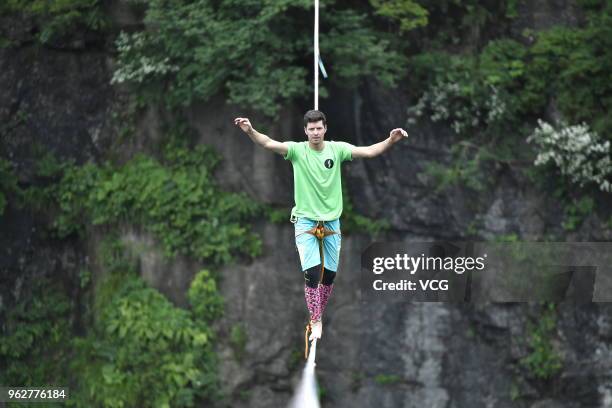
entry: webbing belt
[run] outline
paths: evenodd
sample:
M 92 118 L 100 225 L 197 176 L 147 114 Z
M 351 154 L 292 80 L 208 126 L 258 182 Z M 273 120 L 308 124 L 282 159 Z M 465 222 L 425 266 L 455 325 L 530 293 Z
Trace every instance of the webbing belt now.
M 324 275 L 324 257 L 323 242 L 324 238 L 330 235 L 337 234 L 335 231 L 325 228 L 322 221 L 318 221 L 316 226 L 309 230 L 304 232 L 315 236 L 318 239 L 321 262 L 321 271 L 319 284 L 322 280 Z

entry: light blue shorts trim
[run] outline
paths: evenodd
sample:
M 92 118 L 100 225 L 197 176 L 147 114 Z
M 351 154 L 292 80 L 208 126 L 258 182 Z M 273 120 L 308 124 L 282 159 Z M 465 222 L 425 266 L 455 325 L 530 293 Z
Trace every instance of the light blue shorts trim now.
M 318 222 L 305 218 L 297 218 L 295 224 L 295 236 L 296 246 L 301 263 L 302 271 L 317 265 L 321 264 L 318 239 L 313 235 L 305 232 L 315 227 Z M 327 236 L 323 240 L 324 262 L 325 268 L 334 271 L 338 270 L 340 250 L 341 250 L 341 232 L 339 219 L 324 222 L 324 227 L 338 233 Z

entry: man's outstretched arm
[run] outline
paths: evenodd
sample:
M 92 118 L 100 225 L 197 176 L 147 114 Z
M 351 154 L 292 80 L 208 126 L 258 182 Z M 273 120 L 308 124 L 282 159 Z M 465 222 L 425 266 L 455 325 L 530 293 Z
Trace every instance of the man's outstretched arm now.
M 265 135 L 256 131 L 252 126 L 248 118 L 236 118 L 234 121 L 235 125 L 239 126 L 253 141 L 266 149 L 285 156 L 288 152 L 288 147 L 286 144 L 276 141 Z
M 356 146 L 351 149 L 352 157 L 355 158 L 370 158 L 375 157 L 383 153 L 400 140 L 405 137 L 408 138 L 408 133 L 404 130 L 400 128 L 396 128 L 391 131 L 389 137 L 383 141 L 369 146 Z

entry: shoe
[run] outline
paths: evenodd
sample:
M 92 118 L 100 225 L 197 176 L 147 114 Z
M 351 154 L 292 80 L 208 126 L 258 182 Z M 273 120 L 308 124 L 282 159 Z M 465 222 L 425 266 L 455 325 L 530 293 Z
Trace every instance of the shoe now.
M 320 339 L 322 335 L 322 323 L 320 320 L 315 322 L 310 322 L 311 329 L 311 333 L 309 339 L 311 341 L 316 338 L 316 339 Z

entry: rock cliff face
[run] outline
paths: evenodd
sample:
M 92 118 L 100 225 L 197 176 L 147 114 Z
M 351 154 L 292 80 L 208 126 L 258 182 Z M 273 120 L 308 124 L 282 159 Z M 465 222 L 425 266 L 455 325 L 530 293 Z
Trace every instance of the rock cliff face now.
M 84 43 L 77 47 L 37 47 L 33 43 L 31 22 L 11 20 L 2 16 L 2 34 L 8 34 L 20 44 L 13 48 L 0 48 L 0 150 L 4 159 L 10 160 L 14 166 L 19 182 L 23 187 L 42 184 L 35 176 L 36 155 L 50 150 L 61 160 L 72 159 L 79 163 L 102 158 L 105 152 L 97 144 L 102 136 L 109 133 L 109 108 L 114 98 L 107 66 L 108 54 L 98 47 L 85 48 Z M 76 283 L 71 281 L 86 263 L 86 255 L 82 243 L 74 242 L 59 243 L 49 241 L 41 232 L 40 224 L 46 220 L 35 218 L 29 211 L 16 209 L 10 200 L 0 222 L 1 227 L 2 253 L 0 260 L 0 305 L 12 304 L 31 284 L 32 280 L 44 275 L 57 277 L 76 290 Z
M 561 305 L 553 343 L 564 359 L 563 373 L 546 383 L 530 376 L 517 363 L 527 354 L 528 318 L 537 315 L 534 304 L 460 305 L 433 303 L 362 304 L 359 285 L 360 255 L 372 239 L 361 233 L 343 235 L 341 263 L 318 351 L 317 373 L 325 407 L 538 407 L 612 407 L 612 307 L 607 304 Z M 430 180 L 420 174 L 426 161 L 446 161 L 453 136 L 429 123 L 412 129 L 410 138 L 380 158 L 347 163 L 344 179 L 358 211 L 374 218 L 387 218 L 393 227 L 381 240 L 404 241 L 438 239 L 461 239 L 474 224 L 483 239 L 514 232 L 528 241 L 559 230 L 559 208 L 509 167 L 492 174 L 496 187 L 477 196 L 459 188 L 433 194 Z M 230 407 L 284 407 L 301 375 L 304 325 L 307 317 L 303 296 L 303 283 L 290 222 L 280 225 L 259 220 L 254 227 L 263 236 L 264 254 L 252 262 L 226 266 L 221 272 L 220 288 L 226 300 L 225 315 L 218 325 L 218 349 L 223 386 Z M 17 123 L 19 111 L 29 119 L 3 144 L 17 166 L 21 183 L 33 183 L 27 145 L 37 141 L 65 158 L 73 157 L 79 162 L 104 158 L 114 136 L 108 109 L 119 97 L 109 85 L 109 50 L 53 50 L 25 44 L 17 49 L 0 51 L 0 122 Z M 191 124 L 198 130 L 199 142 L 213 146 L 224 158 L 216 176 L 227 190 L 244 191 L 263 202 L 290 207 L 293 195 L 291 166 L 283 158 L 256 147 L 234 127 L 231 118 L 243 113 L 219 99 L 191 107 L 187 113 Z M 4 299 L 18 298 L 20 287 L 50 264 L 67 279 L 96 255 L 90 245 L 74 242 L 58 248 L 36 234 L 36 222 L 28 214 L 9 208 L 3 218 L 2 273 Z M 370 82 L 355 91 L 333 89 L 321 107 L 329 116 L 328 138 L 364 145 L 381 141 L 392 127 L 404 125 L 407 101 L 401 92 L 382 90 Z M 145 246 L 139 257 L 142 276 L 181 306 L 185 304 L 185 290 L 199 265 L 187 259 L 169 263 L 156 255 L 155 242 L 145 233 L 127 227 L 122 234 L 126 243 Z M 558 21 L 574 22 L 571 3 L 550 1 L 524 5 L 519 23 L 539 29 Z M 301 116 L 307 105 L 294 105 L 282 112 L 280 120 L 265 130 L 277 140 L 303 140 Z M 153 109 L 141 120 L 132 148 L 135 152 L 160 136 Z M 567 240 L 611 240 L 611 236 L 594 214 Z M 230 340 L 236 330 L 246 335 L 246 345 Z M 114 13 L 131 24 L 122 8 Z

